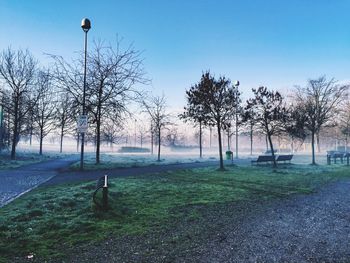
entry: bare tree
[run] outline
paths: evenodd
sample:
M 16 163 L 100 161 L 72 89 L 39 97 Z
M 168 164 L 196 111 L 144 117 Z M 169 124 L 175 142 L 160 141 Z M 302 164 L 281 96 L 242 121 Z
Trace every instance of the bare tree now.
M 147 136 L 147 135 L 149 131 L 149 130 L 144 124 L 141 120 L 139 123 L 138 121 L 138 136 L 140 144 L 141 149 L 142 148 L 144 144 L 144 143 L 147 139 L 150 136 Z
M 43 140 L 55 127 L 55 112 L 56 106 L 52 82 L 51 81 L 51 77 L 48 71 L 40 71 L 37 78 L 35 95 L 38 99 L 36 103 L 33 108 L 33 119 L 36 131 L 39 138 L 39 154 L 42 155 Z
M 124 133 L 122 132 L 123 128 L 122 125 L 122 121 L 115 121 L 111 120 L 105 122 L 102 127 L 102 137 L 105 142 L 110 145 L 111 148 L 113 148 L 113 145 L 119 143 L 124 137 Z
M 272 136 L 281 134 L 284 130 L 283 128 L 283 124 L 287 115 L 287 111 L 283 104 L 283 99 L 280 93 L 268 90 L 267 88 L 262 86 L 257 89 L 253 89 L 254 97 L 248 100 L 247 103 L 246 110 L 253 113 L 250 117 L 254 122 L 267 137 L 270 147 L 272 156 L 274 157 L 274 149 L 272 140 Z M 274 167 L 277 166 L 275 158 L 274 159 Z
M 253 107 L 248 109 L 244 109 L 241 111 L 241 115 L 242 123 L 243 124 L 249 129 L 250 145 L 250 155 L 253 155 L 253 139 L 255 122 L 253 116 L 255 115 Z
M 33 82 L 35 79 L 35 75 L 37 66 L 37 62 L 28 50 L 21 50 L 15 51 L 9 48 L 0 54 L 0 75 L 6 85 L 5 89 L 1 90 L 3 96 L 5 96 L 8 100 L 3 105 L 9 117 L 11 133 L 11 159 L 15 159 L 16 155 L 16 146 L 19 140 L 22 131 L 24 120 L 31 108 L 36 102 L 35 98 L 31 100 L 30 96 L 33 91 Z M 8 96 L 4 95 L 7 91 Z
M 305 112 L 305 108 L 299 103 L 294 103 L 296 104 L 292 104 L 288 107 L 288 111 L 284 125 L 285 133 L 290 136 L 291 140 L 291 144 L 292 152 L 294 152 L 294 142 L 297 141 L 301 142 L 301 145 L 305 140 L 308 135 L 309 135 L 305 124 L 307 120 L 307 116 Z
M 7 140 L 8 128 L 6 124 L 6 114 L 4 111 L 4 107 L 3 105 L 5 100 L 4 100 L 3 96 L 0 95 L 0 152 L 7 147 Z
M 350 134 L 350 103 L 348 100 L 343 106 L 340 113 L 339 120 L 339 127 L 342 134 L 345 138 L 345 151 L 347 151 L 348 146 L 348 142 Z
M 187 98 L 187 108 L 192 108 L 198 110 L 200 109 L 203 120 L 203 124 L 207 126 L 216 126 L 218 135 L 218 139 L 220 162 L 220 169 L 224 170 L 222 151 L 222 142 L 221 133 L 223 129 L 225 130 L 230 125 L 230 121 L 234 113 L 236 101 L 236 91 L 230 87 L 231 80 L 221 77 L 217 80 L 208 72 L 202 74 L 200 82 L 192 87 L 186 92 Z
M 83 82 L 83 76 L 82 71 L 83 65 L 83 59 L 78 60 L 74 60 L 70 63 L 66 61 L 63 57 L 55 55 L 49 55 L 54 62 L 52 69 L 52 75 L 55 81 L 55 84 L 60 91 L 61 94 L 67 94 L 70 100 L 70 104 L 69 107 L 73 114 L 72 118 L 76 120 L 82 111 L 82 104 Z M 76 140 L 77 144 L 77 152 L 79 152 L 80 133 L 75 129 L 73 128 L 74 126 L 72 124 L 72 129 L 73 136 Z M 59 116 L 60 114 L 61 110 L 59 110 L 58 115 Z M 62 120 L 62 116 L 57 118 Z M 62 129 L 62 123 L 60 125 Z M 59 108 L 62 106 L 60 104 Z
M 144 71 L 140 51 L 135 51 L 132 46 L 123 51 L 118 41 L 115 47 L 109 46 L 103 46 L 102 42 L 94 44 L 94 50 L 90 52 L 89 63 L 89 68 L 90 82 L 87 97 L 88 105 L 88 109 L 93 121 L 96 125 L 96 164 L 100 163 L 100 152 L 101 130 L 101 125 L 104 120 L 113 119 L 120 119 L 121 115 L 127 112 L 128 103 L 132 102 L 139 93 L 135 88 L 135 83 L 148 83 L 144 76 Z
M 59 130 L 60 144 L 60 153 L 62 153 L 63 149 L 63 144 L 64 136 L 67 134 L 76 132 L 75 131 L 75 126 L 74 128 L 75 121 L 77 114 L 75 113 L 76 109 L 76 108 L 72 107 L 73 103 L 69 93 L 65 91 L 59 93 L 56 99 L 57 99 L 55 115 L 56 122 L 55 127 Z
M 153 124 L 152 127 L 155 133 L 157 139 L 158 147 L 158 159 L 156 160 L 160 161 L 160 157 L 162 140 L 162 130 L 167 126 L 171 124 L 170 121 L 170 116 L 171 115 L 166 112 L 167 105 L 166 107 L 166 100 L 164 95 L 160 96 L 153 97 L 152 95 L 148 100 L 143 100 L 142 103 L 145 110 L 149 115 Z
M 310 79 L 305 87 L 297 87 L 295 94 L 296 99 L 298 102 L 300 107 L 304 108 L 306 119 L 305 124 L 307 129 L 311 134 L 312 158 L 312 164 L 316 164 L 315 155 L 315 138 L 320 132 L 323 127 L 327 126 L 338 112 L 337 106 L 342 100 L 344 95 L 348 89 L 348 85 L 340 85 L 333 79 L 327 80 L 325 76 L 323 76 L 316 79 Z
M 141 58 L 141 52 L 135 50 L 132 45 L 123 50 L 118 39 L 115 46 L 105 46 L 103 42 L 94 43 L 93 50 L 88 53 L 87 64 L 87 77 L 86 106 L 90 121 L 93 125 L 95 130 L 96 154 L 96 164 L 100 163 L 101 130 L 103 123 L 112 119 L 120 119 L 123 114 L 127 112 L 128 105 L 140 93 L 135 88 L 135 84 L 145 84 L 149 82 L 144 77 L 145 73 L 143 67 L 143 62 Z M 60 57 L 52 56 L 56 63 L 56 73 L 57 79 L 67 91 L 71 94 L 78 106 L 82 105 L 82 75 L 81 77 L 82 59 L 71 64 L 66 62 Z
M 176 147 L 183 144 L 185 140 L 184 135 L 181 133 L 176 125 L 172 125 L 168 130 L 165 136 L 165 144 L 171 147 Z
M 178 116 L 181 119 L 185 121 L 183 122 L 192 121 L 195 127 L 198 126 L 199 128 L 199 134 L 198 132 L 199 138 L 199 142 L 200 158 L 202 158 L 202 142 L 203 128 L 203 124 L 205 116 L 204 115 L 203 106 L 199 104 L 193 105 L 195 104 L 191 104 L 191 98 L 189 94 L 187 92 L 187 105 L 188 106 L 184 107 L 184 112 Z

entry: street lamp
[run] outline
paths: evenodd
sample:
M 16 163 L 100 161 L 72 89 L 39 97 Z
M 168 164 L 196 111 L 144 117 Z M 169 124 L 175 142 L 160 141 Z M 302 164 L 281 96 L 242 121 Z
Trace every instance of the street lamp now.
M 81 23 L 81 26 L 85 34 L 84 45 L 84 76 L 83 97 L 82 114 L 81 119 L 85 119 L 87 123 L 87 117 L 84 115 L 86 114 L 85 110 L 86 82 L 86 74 L 87 54 L 87 34 L 91 27 L 91 23 L 89 19 L 85 18 L 84 18 Z M 81 140 L 81 154 L 80 165 L 80 169 L 83 170 L 84 166 L 84 142 L 85 132 L 87 131 L 82 130 L 81 135 L 82 139 Z
M 235 96 L 235 104 L 236 102 L 235 109 L 235 113 L 236 129 L 236 159 L 238 159 L 238 88 L 240 84 L 241 83 L 237 80 L 234 85 L 236 87 Z

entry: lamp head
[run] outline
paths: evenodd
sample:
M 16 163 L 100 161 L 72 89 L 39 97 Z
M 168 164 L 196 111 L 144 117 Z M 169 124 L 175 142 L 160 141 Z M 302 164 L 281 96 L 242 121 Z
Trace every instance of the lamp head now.
M 91 23 L 89 19 L 85 18 L 84 18 L 81 23 L 81 26 L 84 32 L 88 32 L 91 27 Z

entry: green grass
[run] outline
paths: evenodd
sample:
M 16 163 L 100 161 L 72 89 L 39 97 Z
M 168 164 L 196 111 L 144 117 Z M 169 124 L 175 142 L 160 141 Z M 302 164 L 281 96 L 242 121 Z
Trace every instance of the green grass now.
M 189 210 L 184 208 L 193 207 L 197 205 L 209 207 L 214 204 L 257 199 L 281 198 L 298 193 L 311 193 L 317 188 L 333 180 L 348 177 L 348 171 L 347 167 L 334 166 L 330 167 L 322 166 L 302 166 L 290 165 L 273 170 L 269 167 L 231 167 L 223 173 L 211 168 L 187 170 L 144 176 L 114 179 L 110 181 L 109 199 L 110 209 L 106 212 L 101 212 L 92 204 L 91 198 L 96 183 L 88 183 L 40 188 L 21 197 L 0 210 L 0 261 L 6 262 L 12 259 L 16 255 L 22 257 L 31 253 L 42 259 L 63 256 L 66 249 L 74 245 L 102 240 L 110 236 L 137 235 L 171 226 L 172 222 L 180 218 L 197 218 L 201 216 L 194 208 Z
M 95 154 L 86 154 L 84 161 L 84 170 L 99 170 L 120 168 L 137 167 L 141 167 L 153 165 L 176 164 L 187 162 L 199 162 L 208 161 L 208 159 L 202 159 L 194 157 L 183 157 L 176 155 L 166 155 L 166 159 L 162 158 L 161 161 L 157 161 L 156 155 L 153 156 L 148 153 L 144 154 L 133 154 L 105 153 L 100 154 L 100 164 L 96 164 Z M 80 170 L 80 162 L 76 162 L 69 167 L 73 170 Z

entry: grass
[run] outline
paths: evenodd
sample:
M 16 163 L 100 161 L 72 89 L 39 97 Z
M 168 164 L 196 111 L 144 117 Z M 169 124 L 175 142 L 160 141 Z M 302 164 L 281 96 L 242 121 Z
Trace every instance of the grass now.
M 138 154 L 134 154 L 126 153 L 128 154 L 112 153 L 104 153 L 100 155 L 101 163 L 96 165 L 95 160 L 95 154 L 86 154 L 84 161 L 84 170 L 98 170 L 133 167 L 140 167 L 153 165 L 176 164 L 190 162 L 201 162 L 210 160 L 205 158 L 201 159 L 197 157 L 182 157 L 178 155 L 166 155 L 166 159 L 162 158 L 160 162 L 157 161 L 157 156 L 153 154 L 153 156 L 148 153 Z M 80 162 L 75 163 L 70 166 L 72 170 L 80 170 Z
M 348 176 L 348 169 L 339 166 L 335 167 L 300 165 L 290 165 L 273 170 L 269 167 L 229 167 L 227 171 L 221 172 L 211 168 L 187 170 L 137 177 L 119 178 L 110 180 L 109 195 L 109 211 L 101 212 L 92 204 L 91 199 L 96 183 L 88 183 L 40 188 L 29 193 L 0 209 L 0 261 L 7 262 L 17 256 L 22 259 L 26 255 L 33 253 L 40 259 L 63 257 L 66 250 L 70 247 L 79 245 L 88 242 L 96 242 L 112 236 L 133 235 L 139 235 L 151 231 L 156 232 L 167 227 L 180 218 L 196 218 L 201 216 L 193 207 L 189 213 L 187 207 L 202 206 L 210 206 L 218 203 L 239 202 L 244 200 L 281 198 L 298 193 L 311 193 L 317 188 L 331 181 L 340 179 Z

